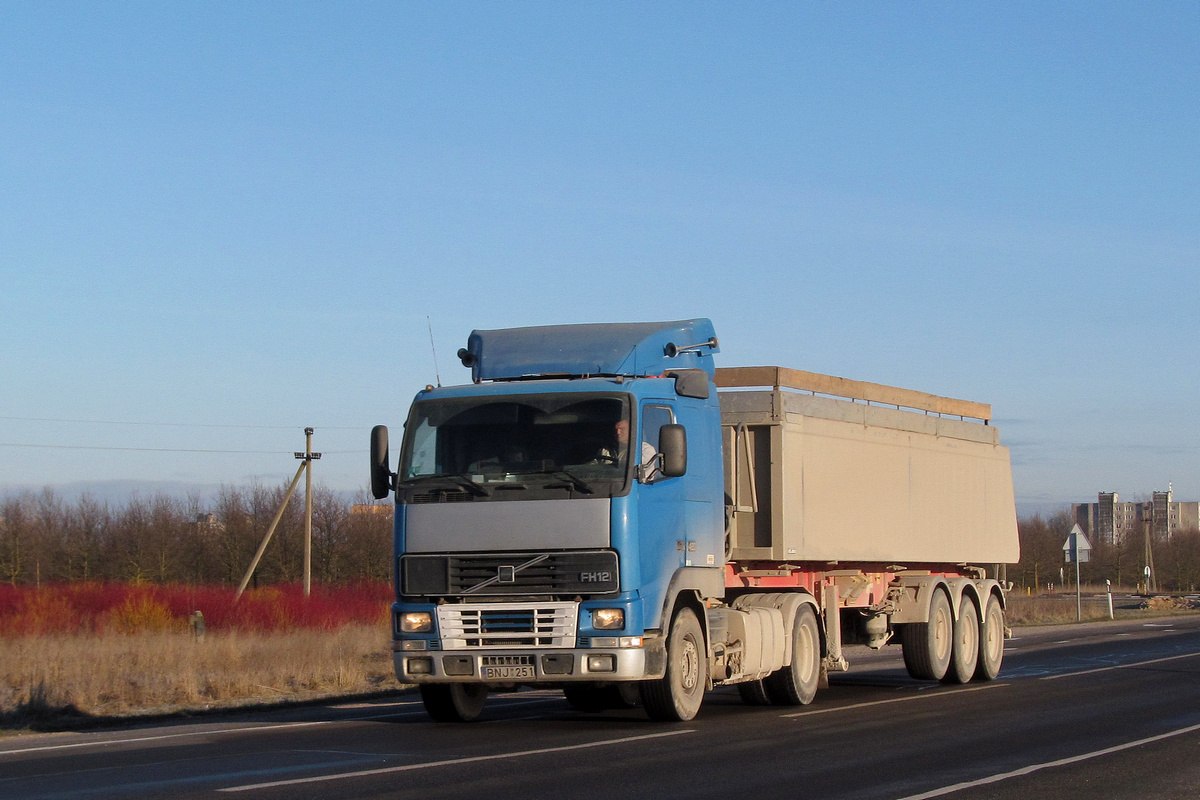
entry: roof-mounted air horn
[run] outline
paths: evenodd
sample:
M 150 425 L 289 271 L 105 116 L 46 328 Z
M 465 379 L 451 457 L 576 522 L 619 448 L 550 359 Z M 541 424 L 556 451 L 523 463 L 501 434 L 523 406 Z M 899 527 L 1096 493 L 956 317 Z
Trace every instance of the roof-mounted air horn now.
M 714 336 L 704 342 L 690 345 L 678 346 L 672 342 L 667 343 L 664 347 L 664 355 L 668 358 L 674 358 L 678 355 L 683 352 L 701 349 L 706 347 L 712 349 L 716 349 L 719 345 L 718 338 Z

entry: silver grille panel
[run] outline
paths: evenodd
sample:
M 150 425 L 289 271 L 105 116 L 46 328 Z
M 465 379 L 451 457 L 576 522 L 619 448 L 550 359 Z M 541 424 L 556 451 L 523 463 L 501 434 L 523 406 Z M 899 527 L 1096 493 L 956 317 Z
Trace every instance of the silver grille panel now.
M 485 648 L 527 648 L 548 647 L 571 648 L 575 646 L 578 621 L 578 605 L 574 603 L 549 602 L 533 604 L 446 604 L 437 607 L 437 617 L 443 650 L 455 650 Z

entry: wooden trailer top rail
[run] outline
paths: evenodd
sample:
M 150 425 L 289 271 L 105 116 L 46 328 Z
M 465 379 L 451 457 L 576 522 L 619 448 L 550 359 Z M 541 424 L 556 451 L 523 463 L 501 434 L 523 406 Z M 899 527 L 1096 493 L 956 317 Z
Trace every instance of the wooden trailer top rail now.
M 716 369 L 715 383 L 720 388 L 771 386 L 775 388 L 786 388 L 936 413 L 940 414 L 981 420 L 986 424 L 991 420 L 991 406 L 987 404 L 938 396 L 918 391 L 780 367 L 734 367 Z

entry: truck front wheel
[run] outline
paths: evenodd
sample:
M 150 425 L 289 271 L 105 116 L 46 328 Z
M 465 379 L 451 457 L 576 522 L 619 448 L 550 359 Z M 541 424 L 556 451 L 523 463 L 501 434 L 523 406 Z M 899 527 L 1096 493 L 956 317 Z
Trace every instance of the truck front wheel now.
M 702 630 L 695 614 L 690 608 L 683 607 L 677 611 L 673 620 L 667 642 L 667 669 L 663 678 L 641 683 L 642 701 L 650 718 L 659 721 L 688 721 L 695 717 L 701 705 L 707 684 L 707 653 Z
M 488 692 L 487 684 L 474 684 L 455 683 L 451 684 L 420 684 L 420 693 L 427 712 L 432 719 L 439 722 L 469 722 L 477 719 L 485 706 Z

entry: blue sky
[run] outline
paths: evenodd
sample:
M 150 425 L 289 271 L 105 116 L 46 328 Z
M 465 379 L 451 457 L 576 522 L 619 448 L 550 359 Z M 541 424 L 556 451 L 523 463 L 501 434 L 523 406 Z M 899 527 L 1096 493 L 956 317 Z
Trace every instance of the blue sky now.
M 340 490 L 364 487 L 367 431 L 376 422 L 399 426 L 412 393 L 436 379 L 428 328 L 432 326 L 443 383 L 469 379 L 452 356 L 474 327 L 711 317 L 721 338 L 723 365 L 776 364 L 988 402 L 1013 456 L 1017 497 L 1023 504 L 1083 502 L 1108 489 L 1132 499 L 1173 482 L 1178 499 L 1200 499 L 1197 343 L 1200 338 L 1200 6 L 1186 3 L 28 3 L 0 0 L 0 486 L 38 486 L 94 480 L 162 480 L 205 484 L 287 480 L 307 424 L 316 427 L 317 480 Z

